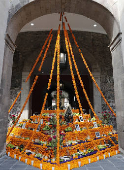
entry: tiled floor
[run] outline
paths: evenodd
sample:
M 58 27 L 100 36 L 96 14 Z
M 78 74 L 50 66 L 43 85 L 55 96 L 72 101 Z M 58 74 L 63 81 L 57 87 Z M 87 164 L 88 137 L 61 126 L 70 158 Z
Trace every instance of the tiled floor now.
M 75 168 L 74 170 L 124 170 L 124 155 L 120 154 L 117 155 L 103 160 L 93 163 L 89 164 L 79 168 Z M 0 170 L 40 170 L 36 168 L 35 168 L 32 166 L 26 164 L 15 159 L 13 159 L 5 155 L 6 156 L 1 157 L 0 160 Z

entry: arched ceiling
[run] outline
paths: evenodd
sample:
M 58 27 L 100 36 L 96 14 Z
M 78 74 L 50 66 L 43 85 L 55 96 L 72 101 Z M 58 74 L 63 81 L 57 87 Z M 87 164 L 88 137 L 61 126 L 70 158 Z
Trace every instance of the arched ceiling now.
M 106 33 L 102 26 L 93 20 L 82 15 L 71 13 L 65 13 L 69 23 L 72 29 L 72 30 L 83 31 L 94 32 L 99 33 L 106 34 Z M 50 14 L 42 16 L 26 24 L 21 30 L 21 32 L 32 31 L 43 31 L 50 30 L 52 27 L 54 31 L 58 29 L 60 14 L 56 13 L 52 13 L 54 14 Z

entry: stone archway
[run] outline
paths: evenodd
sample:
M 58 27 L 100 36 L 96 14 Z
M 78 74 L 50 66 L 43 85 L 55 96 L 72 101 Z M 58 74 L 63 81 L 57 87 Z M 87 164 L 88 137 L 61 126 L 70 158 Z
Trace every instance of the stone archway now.
M 72 2 L 72 0 L 68 0 L 68 1 L 63 2 L 62 7 L 63 10 L 67 12 L 79 14 L 83 15 L 92 19 L 99 23 L 105 30 L 109 36 L 110 40 L 114 39 L 115 41 L 112 42 L 111 47 L 114 50 L 112 54 L 113 58 L 112 57 L 113 69 L 114 76 L 115 94 L 116 105 L 117 115 L 117 120 L 118 126 L 119 140 L 120 148 L 124 149 L 124 142 L 123 144 L 124 134 L 123 125 L 124 119 L 123 115 L 124 105 L 123 106 L 124 100 L 124 95 L 123 84 L 124 86 L 123 78 L 124 74 L 123 61 L 121 50 L 121 48 L 119 44 L 120 39 L 118 39 L 120 34 L 117 34 L 121 31 L 120 30 L 117 20 L 117 16 L 115 20 L 115 18 L 112 11 L 110 12 L 107 8 L 108 8 L 111 7 L 105 3 L 103 4 L 107 7 L 106 9 L 105 7 L 101 6 L 103 5 L 102 0 L 100 1 L 101 5 L 98 2 L 83 0 L 78 0 L 78 4 L 76 1 Z M 11 20 L 9 20 L 7 31 L 7 33 L 11 38 L 14 43 L 21 28 L 27 23 L 34 19 L 43 15 L 53 13 L 60 12 L 61 7 L 60 4 L 60 0 L 56 0 L 51 1 L 51 6 L 47 1 L 41 0 L 33 1 L 31 0 L 26 2 L 29 2 L 25 6 L 20 8 L 15 14 L 11 16 Z M 9 93 L 11 82 L 12 65 L 13 57 L 13 53 L 6 45 L 5 47 L 5 53 L 3 63 L 3 68 L 1 86 L 1 105 L 2 103 L 1 110 L 2 110 L 1 115 L 1 119 L 4 123 L 5 126 L 7 126 L 7 116 L 8 118 L 7 112 L 9 104 Z M 0 149 L 1 152 L 4 148 L 4 144 L 6 139 L 6 131 L 4 128 L 3 133 L 1 129 L 2 136 L 3 140 Z

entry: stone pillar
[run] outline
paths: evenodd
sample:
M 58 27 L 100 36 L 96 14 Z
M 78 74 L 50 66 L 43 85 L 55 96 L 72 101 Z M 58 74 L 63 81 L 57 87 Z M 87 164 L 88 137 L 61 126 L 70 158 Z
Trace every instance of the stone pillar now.
M 13 53 L 6 45 L 5 51 L 6 49 L 6 53 L 4 57 L 3 63 L 2 78 L 1 82 L 0 97 L 0 140 L 1 138 L 0 147 L 0 152 L 2 152 L 5 148 L 6 136 L 7 132 L 8 120 L 8 111 L 10 104 L 10 94 L 11 78 L 12 73 L 13 57 Z M 9 77 L 8 75 L 9 73 Z
M 101 97 L 100 93 L 96 87 L 93 81 L 93 99 L 94 109 L 97 115 L 99 111 L 101 114 Z M 100 72 L 94 70 L 93 73 L 93 75 L 96 81 L 100 88 Z
M 0 27 L 0 140 L 0 157 L 3 153 L 4 155 L 5 149 L 6 137 L 7 129 L 8 119 L 8 115 L 9 97 L 9 84 L 11 80 L 11 76 L 9 80 L 6 75 L 4 79 L 5 80 L 6 78 L 6 81 L 7 82 L 3 81 L 3 75 L 6 71 L 9 71 L 11 75 L 11 72 L 11 67 L 12 62 L 8 62 L 8 60 L 9 56 L 11 61 L 11 51 L 9 49 L 5 49 L 7 50 L 7 54 L 4 58 L 5 39 L 5 36 L 7 24 L 8 12 L 10 1 L 6 0 L 0 0 L 0 24 L 1 22 Z M 4 65 L 5 62 L 7 62 L 5 66 Z M 4 73 L 3 72 L 4 69 Z M 6 91 L 5 89 L 6 87 Z
M 2 72 L 3 64 L 4 49 L 5 43 L 5 35 L 7 24 L 8 13 L 9 5 L 10 2 L 7 0 L 0 0 L 0 14 L 1 12 L 0 19 L 0 24 L 1 22 L 0 27 L 0 85 L 1 83 Z
M 22 87 L 23 89 L 21 95 L 21 108 L 22 108 L 25 101 L 29 93 L 30 87 L 30 78 L 26 84 L 25 81 L 29 73 L 30 72 L 22 72 Z M 29 101 L 28 101 L 26 106 L 20 118 L 20 122 L 21 121 L 24 119 L 28 119 L 29 117 Z
M 121 37 L 118 37 L 115 42 L 111 45 L 110 49 L 112 50 L 113 48 L 112 55 L 112 60 L 113 70 L 114 84 L 115 100 L 116 109 L 117 115 L 117 128 L 119 140 L 119 144 L 120 152 L 121 150 L 124 154 L 124 73 L 123 58 L 121 50 L 121 45 L 120 43 Z M 118 43 L 119 41 L 119 45 Z

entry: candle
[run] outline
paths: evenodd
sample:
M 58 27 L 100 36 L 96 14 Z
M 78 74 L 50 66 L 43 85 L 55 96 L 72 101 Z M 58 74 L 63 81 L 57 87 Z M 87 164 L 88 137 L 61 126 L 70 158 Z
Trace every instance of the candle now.
M 75 100 L 75 95 L 74 97 L 74 102 Z

